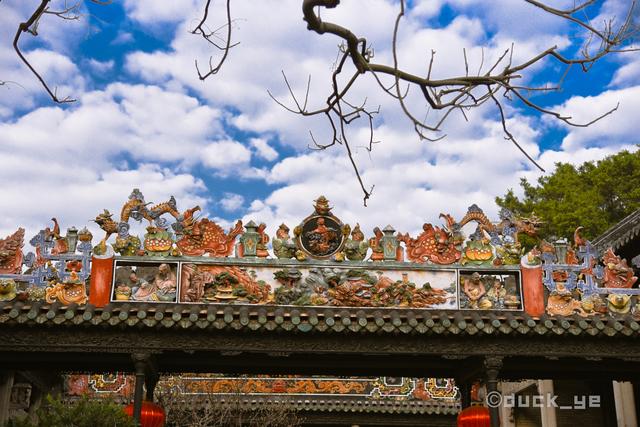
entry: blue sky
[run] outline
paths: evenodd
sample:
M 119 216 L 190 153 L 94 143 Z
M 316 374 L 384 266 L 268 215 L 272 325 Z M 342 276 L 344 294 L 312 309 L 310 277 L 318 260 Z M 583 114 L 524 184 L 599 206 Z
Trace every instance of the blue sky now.
M 234 1 L 234 47 L 222 72 L 204 82 L 198 80 L 193 63 L 217 55 L 206 42 L 188 33 L 200 16 L 204 1 L 120 0 L 106 7 L 87 3 L 80 21 L 66 22 L 47 15 L 39 24 L 39 38 L 23 35 L 22 49 L 59 93 L 77 98 L 77 102 L 61 106 L 52 104 L 13 52 L 10 44 L 19 21 L 24 20 L 39 2 L 11 0 L 0 3 L 0 80 L 16 82 L 0 86 L 0 198 L 0 233 L 7 234 L 20 225 L 34 231 L 48 224 L 50 216 L 57 216 L 65 226 L 83 226 L 105 207 L 117 213 L 133 187 L 138 188 L 152 201 L 160 202 L 175 194 L 182 210 L 198 204 L 225 226 L 239 218 L 267 222 L 271 233 L 282 221 L 294 226 L 312 210 L 312 200 L 323 193 L 334 203 L 334 212 L 348 223 L 359 222 L 368 233 L 374 226 L 391 224 L 401 231 L 417 231 L 424 222 L 437 222 L 440 211 L 460 217 L 473 202 L 495 216 L 494 197 L 517 185 L 521 177 L 536 179 L 541 174 L 503 137 L 495 108 L 488 106 L 469 112 L 469 122 L 455 113 L 442 128 L 447 137 L 438 143 L 420 141 L 396 104 L 366 78 L 354 88 L 354 99 L 367 97 L 369 104 L 382 106 L 375 122 L 377 144 L 372 154 L 361 148 L 366 140 L 366 127 L 357 123 L 350 132 L 365 185 L 376 185 L 367 209 L 341 146 L 321 152 L 309 151 L 309 129 L 321 138 L 327 136 L 327 124 L 319 118 L 303 118 L 285 111 L 268 97 L 267 88 L 285 103 L 291 103 L 280 71 L 285 71 L 295 91 L 303 94 L 308 75 L 312 74 L 311 101 L 319 106 L 325 97 L 338 40 L 306 31 L 299 0 Z M 582 36 L 577 29 L 556 18 L 542 14 L 521 0 L 498 0 L 489 7 L 481 0 L 427 0 L 411 2 L 399 36 L 401 66 L 424 73 L 431 49 L 437 50 L 434 71 L 438 78 L 459 74 L 465 68 L 461 49 L 466 48 L 471 68 L 478 66 L 483 50 L 487 60 L 513 43 L 516 60 L 527 58 L 557 43 L 567 54 L 578 50 Z M 597 159 L 638 144 L 635 122 L 640 101 L 640 54 L 633 53 L 606 58 L 585 74 L 575 66 L 566 77 L 562 91 L 535 99 L 542 105 L 568 112 L 579 121 L 587 121 L 619 103 L 619 112 L 589 128 L 570 128 L 522 108 L 521 103 L 507 104 L 508 124 L 520 142 L 550 172 L 557 161 L 578 163 Z M 322 17 L 348 26 L 371 42 L 379 62 L 389 61 L 391 31 L 398 4 L 391 0 L 346 0 Z M 523 78 L 529 83 L 556 82 L 565 69 L 547 60 L 533 67 Z M 594 24 L 614 16 L 619 22 L 626 0 L 605 0 L 590 11 Z M 412 110 L 424 115 L 424 100 L 409 98 Z M 221 2 L 214 3 L 211 26 L 221 21 Z

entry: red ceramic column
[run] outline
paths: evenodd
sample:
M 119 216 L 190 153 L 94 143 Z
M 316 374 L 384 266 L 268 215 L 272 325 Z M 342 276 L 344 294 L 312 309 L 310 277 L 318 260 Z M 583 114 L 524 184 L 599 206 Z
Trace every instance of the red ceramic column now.
M 522 281 L 523 289 L 524 309 L 526 313 L 533 317 L 538 317 L 545 313 L 544 297 L 543 274 L 542 265 L 527 265 L 523 258 L 521 262 Z
M 103 255 L 92 255 L 91 274 L 89 296 L 89 303 L 97 307 L 103 307 L 110 302 L 110 296 L 114 265 L 114 253 L 112 249 L 108 247 L 107 253 Z

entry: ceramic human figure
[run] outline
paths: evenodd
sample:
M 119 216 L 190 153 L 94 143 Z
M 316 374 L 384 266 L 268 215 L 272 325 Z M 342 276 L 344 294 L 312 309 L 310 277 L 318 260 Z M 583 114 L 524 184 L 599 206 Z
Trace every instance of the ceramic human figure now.
M 157 289 L 157 298 L 163 301 L 171 301 L 175 300 L 177 285 L 176 276 L 168 264 L 161 264 L 158 268 L 158 272 L 154 278 L 154 285 Z
M 295 243 L 289 234 L 289 227 L 283 223 L 281 224 L 276 232 L 276 235 L 273 239 L 273 247 L 274 253 L 277 258 L 284 259 L 290 259 L 296 257 L 296 252 L 297 248 Z
M 136 272 L 132 272 L 129 276 L 129 281 L 132 291 L 131 299 L 135 301 L 153 301 L 157 300 L 156 292 L 157 288 L 154 282 L 150 283 L 143 279 L 137 276 Z
M 480 274 L 475 272 L 469 278 L 464 279 L 463 291 L 469 300 L 469 308 L 481 308 L 480 304 L 484 297 L 487 292 L 484 284 L 481 279 Z

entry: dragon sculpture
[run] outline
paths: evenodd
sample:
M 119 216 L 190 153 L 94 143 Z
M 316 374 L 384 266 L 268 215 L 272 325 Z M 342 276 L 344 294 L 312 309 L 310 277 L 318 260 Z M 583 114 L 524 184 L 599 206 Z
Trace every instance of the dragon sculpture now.
M 175 243 L 183 255 L 192 256 L 201 256 L 207 253 L 212 257 L 227 257 L 232 253 L 235 240 L 243 231 L 242 221 L 238 220 L 234 227 L 226 234 L 222 228 L 214 222 L 206 218 L 202 218 L 195 221 L 189 226 L 184 228 L 184 235 Z
M 406 247 L 406 255 L 409 260 L 413 262 L 423 263 L 428 260 L 437 264 L 452 264 L 460 259 L 461 253 L 456 247 L 451 234 L 445 229 L 426 223 L 423 226 L 423 232 L 415 239 L 410 237 L 408 233 L 402 234 L 399 233 L 397 237 L 399 241 L 404 242 Z
M 445 218 L 447 231 L 452 235 L 455 242 L 463 243 L 464 237 L 461 230 L 467 224 L 473 221 L 477 222 L 480 229 L 489 234 L 492 243 L 497 244 L 502 244 L 504 240 L 499 237 L 510 236 L 514 243 L 518 243 L 518 233 L 524 233 L 531 236 L 536 236 L 539 228 L 543 223 L 540 219 L 533 214 L 529 217 L 517 217 L 509 209 L 502 208 L 499 215 L 501 220 L 498 224 L 492 223 L 482 210 L 475 203 L 469 207 L 467 212 L 461 220 L 456 222 L 452 216 L 448 214 L 440 214 L 440 217 Z
M 106 242 L 112 234 L 117 234 L 116 242 L 113 246 L 115 251 L 125 256 L 137 255 L 142 252 L 167 254 L 173 244 L 173 237 L 167 230 L 168 226 L 166 220 L 160 217 L 167 212 L 179 222 L 182 218 L 176 207 L 176 201 L 173 196 L 167 201 L 148 208 L 150 203 L 146 203 L 143 195 L 138 189 L 134 189 L 130 195 L 127 202 L 121 208 L 119 222 L 115 221 L 112 214 L 107 210 L 97 216 L 94 221 L 106 233 L 104 238 L 96 248 L 96 253 L 103 253 L 106 248 Z M 149 222 L 148 232 L 145 236 L 144 250 L 141 249 L 141 243 L 139 238 L 129 234 L 129 219 L 134 219 L 138 221 L 145 219 Z
M 173 196 L 167 201 L 150 207 L 143 195 L 138 189 L 134 189 L 121 209 L 119 222 L 113 219 L 113 215 L 107 210 L 97 216 L 94 221 L 105 233 L 105 237 L 95 249 L 97 253 L 103 253 L 102 249 L 106 249 L 106 242 L 112 234 L 117 234 L 114 250 L 122 255 L 138 255 L 144 253 L 152 255 L 166 255 L 171 253 L 174 240 L 173 234 L 166 220 L 161 216 L 168 213 L 176 220 L 171 226 L 179 238 L 175 243 L 178 249 L 182 254 L 192 256 L 201 256 L 208 253 L 211 257 L 224 256 L 229 256 L 233 249 L 236 237 L 243 232 L 241 220 L 226 234 L 218 224 L 206 218 L 197 219 L 194 214 L 202 209 L 198 205 L 181 213 L 177 210 L 176 201 Z M 138 237 L 129 234 L 129 221 L 132 219 L 139 221 L 145 220 L 149 222 L 142 246 Z
M 24 238 L 25 230 L 22 228 L 18 228 L 18 230 L 4 239 L 0 239 L 0 274 L 19 274 L 22 266 L 23 256 L 22 249 L 24 245 Z
M 633 269 L 627 265 L 627 261 L 614 254 L 613 250 L 610 247 L 604 254 L 602 258 L 604 265 L 605 263 L 604 280 L 605 287 L 610 288 L 631 288 L 638 278 L 634 274 Z

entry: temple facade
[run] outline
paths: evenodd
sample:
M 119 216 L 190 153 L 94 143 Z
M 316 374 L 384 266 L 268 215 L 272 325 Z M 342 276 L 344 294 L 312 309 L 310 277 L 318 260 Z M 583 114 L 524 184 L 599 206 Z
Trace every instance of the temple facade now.
M 100 385 L 120 384 L 134 403 L 134 416 L 139 417 L 143 398 L 156 401 L 165 380 L 183 377 L 185 382 L 175 386 L 182 396 L 223 395 L 226 385 L 241 389 L 247 405 L 259 405 L 266 396 L 281 396 L 291 408 L 313 415 L 339 410 L 346 413 L 407 415 L 434 416 L 447 426 L 455 424 L 455 414 L 476 401 L 485 407 L 493 425 L 564 425 L 564 418 L 597 420 L 600 425 L 633 425 L 635 415 L 628 401 L 640 371 L 638 363 L 640 318 L 635 272 L 613 245 L 595 246 L 577 228 L 572 241 L 540 242 L 528 251 L 518 239 L 523 233 L 535 236 L 540 219 L 518 217 L 504 209 L 493 222 L 474 204 L 460 220 L 442 213 L 442 225 L 424 224 L 416 236 L 381 225 L 367 235 L 358 224 L 345 224 L 322 195 L 315 200 L 308 216 L 295 225 L 280 224 L 269 237 L 265 223 L 237 221 L 228 231 L 200 214 L 198 205 L 181 211 L 173 197 L 163 203 L 148 203 L 137 188 L 126 199 L 117 218 L 106 208 L 94 218 L 104 235 L 97 240 L 85 226 L 68 228 L 64 235 L 57 220 L 28 240 L 33 250 L 24 249 L 25 230 L 20 228 L 0 242 L 0 357 L 6 361 L 0 388 L 0 422 L 20 398 L 11 392 L 18 384 L 32 383 L 26 413 L 51 387 L 61 387 L 60 373 L 83 373 L 67 376 L 66 391 L 102 393 Z M 577 398 L 564 409 L 553 406 L 555 394 Z M 131 226 L 136 220 L 147 224 L 145 235 L 134 235 Z M 530 407 L 543 396 L 553 403 Z M 574 388 L 575 381 L 588 381 L 589 388 Z

